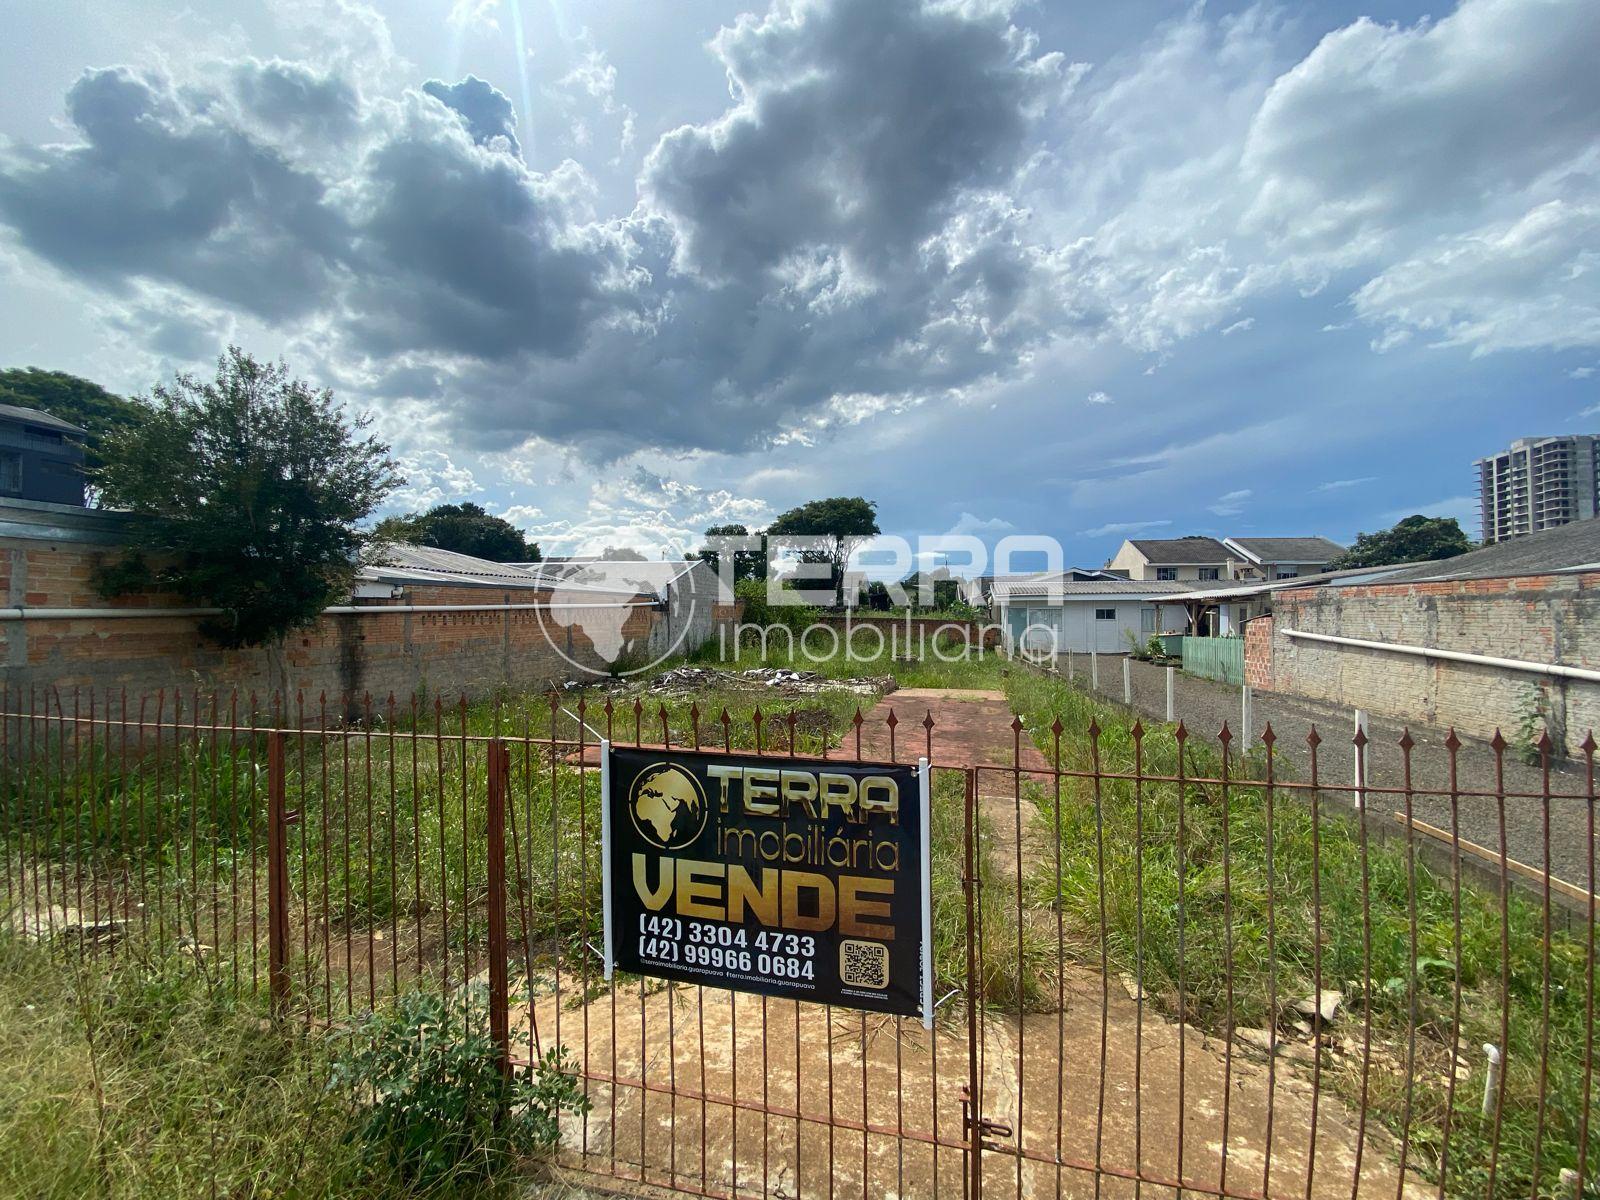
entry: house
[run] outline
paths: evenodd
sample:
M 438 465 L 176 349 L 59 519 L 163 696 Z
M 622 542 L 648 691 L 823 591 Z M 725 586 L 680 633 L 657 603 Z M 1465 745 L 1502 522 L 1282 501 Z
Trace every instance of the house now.
M 85 503 L 83 429 L 42 411 L 0 403 L 0 498 L 83 507 Z
M 1308 537 L 1224 538 L 1223 544 L 1231 554 L 1227 578 L 1242 580 L 1262 579 L 1269 580 L 1288 579 L 1327 572 L 1331 563 L 1347 548 L 1326 538 L 1314 536 Z
M 1201 536 L 1189 536 L 1172 539 L 1135 539 L 1125 540 L 1116 555 L 1106 563 L 1106 570 L 1123 573 L 1130 580 L 1176 581 L 1182 580 L 1214 581 L 1228 578 L 1230 551 L 1217 539 Z
M 1002 589 L 1012 583 L 1025 583 L 1035 581 L 1042 576 L 1040 572 L 1031 573 L 996 575 L 990 571 L 970 578 L 960 580 L 963 600 L 975 607 L 981 608 L 992 605 L 997 588 Z M 1071 567 L 1061 573 L 1062 578 L 1069 581 L 1080 582 L 1107 579 L 1126 579 L 1128 575 L 1106 569 Z
M 1503 541 L 1449 559 L 1411 564 L 1364 582 L 1342 571 L 1339 579 L 1283 588 L 1272 596 L 1272 613 L 1249 622 L 1244 633 L 1246 678 L 1253 686 L 1483 736 L 1499 731 L 1522 746 L 1541 725 L 1571 754 L 1591 729 L 1600 730 L 1600 519 L 1588 519 Z
M 1158 607 L 1156 600 L 1195 589 L 1195 582 L 1132 580 L 1113 576 L 1087 580 L 1070 578 L 1073 572 L 1048 572 L 1028 577 L 1010 577 L 996 583 L 993 599 L 994 621 L 1003 628 L 1007 650 L 1039 652 L 1053 644 L 1058 652 L 1123 653 L 1157 633 L 1184 632 L 1186 616 L 1181 606 Z
M 1201 535 L 1169 539 L 1127 539 L 1106 567 L 1135 580 L 1177 581 L 1192 580 L 1200 582 L 1292 578 L 1326 571 L 1329 563 L 1346 548 L 1323 537 L 1226 538 L 1219 540 Z

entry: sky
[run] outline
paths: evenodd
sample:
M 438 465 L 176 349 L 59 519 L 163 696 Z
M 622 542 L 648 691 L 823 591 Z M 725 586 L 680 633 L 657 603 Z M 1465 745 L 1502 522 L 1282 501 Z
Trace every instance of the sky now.
M 1071 562 L 1098 566 L 1126 536 L 1324 535 L 1344 542 L 1414 512 L 1458 517 L 1477 536 L 1474 460 L 1520 436 L 1600 430 L 1600 6 L 1589 0 L 1257 4 L 975 0 L 672 0 L 278 0 L 190 5 L 137 0 L 11 0 L 0 62 L 0 365 L 70 370 L 132 395 L 180 371 L 205 372 L 228 342 L 276 358 L 373 419 L 409 477 L 391 511 L 470 499 L 515 522 L 552 554 L 630 545 L 654 557 L 691 551 L 706 525 L 763 522 L 814 496 L 874 498 L 885 533 L 1059 537 Z

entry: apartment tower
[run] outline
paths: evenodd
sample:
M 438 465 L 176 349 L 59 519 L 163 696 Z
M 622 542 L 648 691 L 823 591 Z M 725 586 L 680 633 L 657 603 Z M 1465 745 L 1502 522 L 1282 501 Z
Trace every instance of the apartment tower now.
M 1517 439 L 1503 452 L 1478 460 L 1482 540 L 1486 545 L 1595 516 L 1600 509 L 1600 494 L 1597 490 L 1597 457 L 1600 453 L 1600 437 L 1581 435 Z

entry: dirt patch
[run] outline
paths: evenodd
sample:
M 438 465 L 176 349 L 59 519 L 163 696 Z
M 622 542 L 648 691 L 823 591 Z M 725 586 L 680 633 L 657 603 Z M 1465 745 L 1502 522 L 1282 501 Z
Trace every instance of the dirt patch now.
M 961 1187 L 962 1089 L 970 1081 L 965 1016 L 954 1001 L 932 1035 L 915 1022 L 682 985 L 646 984 L 604 994 L 586 1005 L 558 1007 L 550 995 L 512 1015 L 519 1029 L 565 1044 L 586 1063 L 592 1112 L 565 1125 L 564 1148 L 598 1169 L 713 1193 L 908 1196 L 954 1193 Z M 1241 1193 L 1304 1194 L 1309 1171 L 1312 1197 L 1396 1196 L 1398 1182 L 1391 1139 L 1376 1126 L 1366 1129 L 1357 1181 L 1358 1122 L 1342 1103 L 1324 1092 L 1314 1105 L 1309 1064 L 1267 1060 L 1165 1019 L 1094 972 L 1077 970 L 1062 982 L 1069 999 L 1063 1012 L 1022 1018 L 986 1014 L 979 1024 L 977 1090 L 985 1118 L 1011 1128 L 984 1157 L 986 1195 L 1134 1196 L 1134 1183 L 1107 1175 L 1097 1191 L 1093 1165 L 1146 1179 L 1140 1196 L 1175 1196 L 1181 1143 L 1183 1181 L 1214 1190 L 1221 1178 Z M 1408 1180 L 1401 1196 L 1429 1195 L 1418 1181 Z

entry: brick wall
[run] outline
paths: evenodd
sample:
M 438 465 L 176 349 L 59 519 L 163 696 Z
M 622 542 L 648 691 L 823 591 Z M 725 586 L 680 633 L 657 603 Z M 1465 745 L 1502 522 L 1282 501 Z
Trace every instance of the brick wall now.
M 1600 729 L 1600 683 L 1554 679 L 1492 666 L 1411 657 L 1378 650 L 1290 639 L 1293 630 L 1428 647 L 1542 663 L 1600 669 L 1600 572 L 1487 580 L 1295 590 L 1277 593 L 1268 654 L 1260 655 L 1261 686 L 1413 721 L 1423 721 L 1489 737 L 1497 727 L 1512 738 L 1527 704 L 1542 696 L 1553 733 L 1573 747 L 1589 729 Z
M 1259 690 L 1270 690 L 1272 686 L 1273 644 L 1272 640 L 1274 619 L 1270 614 L 1246 622 L 1244 626 L 1244 669 L 1246 685 Z
M 201 635 L 195 616 L 0 620 L 0 654 L 5 683 L 10 689 L 122 690 L 134 695 L 165 689 L 215 689 L 330 696 L 410 697 L 414 692 L 479 694 L 501 687 L 538 691 L 584 675 L 577 665 L 604 673 L 609 660 L 596 652 L 591 630 L 613 628 L 620 612 L 624 653 L 693 648 L 712 634 L 718 613 L 690 587 L 674 597 L 670 613 L 650 607 L 504 611 L 384 612 L 391 608 L 428 605 L 474 606 L 540 603 L 549 597 L 535 588 L 408 585 L 403 600 L 359 601 L 360 613 L 328 615 L 275 646 L 229 651 Z M 0 583 L 7 607 L 62 608 L 178 608 L 174 598 L 158 596 L 101 597 L 91 583 L 94 569 L 117 550 L 115 536 L 97 536 L 99 514 L 85 514 L 75 522 L 88 528 L 88 536 L 52 537 L 47 530 L 0 538 Z

